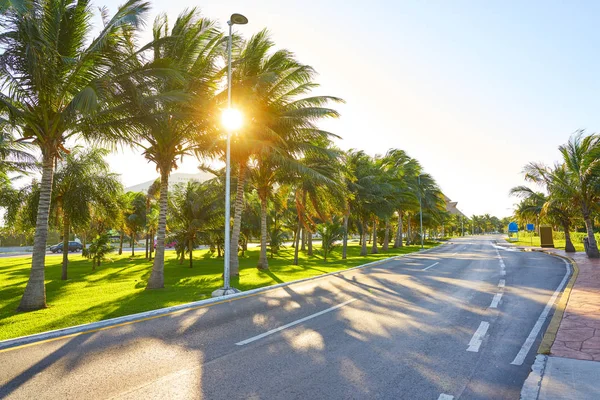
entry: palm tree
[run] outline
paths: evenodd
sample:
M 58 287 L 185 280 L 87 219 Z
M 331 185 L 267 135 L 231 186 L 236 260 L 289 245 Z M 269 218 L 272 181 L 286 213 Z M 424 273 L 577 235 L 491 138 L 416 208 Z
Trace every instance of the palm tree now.
M 238 193 L 235 204 L 232 243 L 237 249 L 241 221 L 242 191 L 244 165 L 252 168 L 251 174 L 261 202 L 261 254 L 257 268 L 268 269 L 266 250 L 267 229 L 266 225 L 268 200 L 271 194 L 272 185 L 287 174 L 298 173 L 312 173 L 311 169 L 304 166 L 298 161 L 304 153 L 322 151 L 319 143 L 330 140 L 334 135 L 318 128 L 316 122 L 323 118 L 338 117 L 338 112 L 325 106 L 331 101 L 339 103 L 340 99 L 329 96 L 308 96 L 312 89 L 318 86 L 314 81 L 316 73 L 310 66 L 299 63 L 289 51 L 285 50 L 272 51 L 274 44 L 270 39 L 267 31 L 262 31 L 250 38 L 241 51 L 241 60 L 233 75 L 233 95 L 237 106 L 252 117 L 239 139 L 232 144 L 232 150 L 239 162 L 241 173 L 238 179 Z M 233 252 L 233 273 L 235 274 L 237 262 L 237 252 Z
M 330 148 L 328 143 L 324 142 L 318 145 L 326 151 L 312 152 L 307 153 L 300 161 L 302 165 L 311 171 L 311 173 L 293 174 L 287 177 L 289 183 L 293 188 L 294 203 L 298 225 L 295 234 L 295 239 L 299 240 L 301 231 L 307 232 L 309 239 L 309 251 L 307 255 L 311 256 L 312 244 L 311 240 L 316 224 L 314 219 L 318 218 L 322 221 L 329 221 L 333 213 L 338 210 L 347 208 L 346 195 L 344 188 L 340 183 L 341 179 L 340 172 L 342 167 L 340 158 L 341 152 L 336 149 Z M 295 242 L 294 266 L 298 264 L 299 247 Z
M 42 157 L 42 177 L 30 277 L 19 306 L 19 310 L 33 310 L 46 307 L 44 268 L 52 185 L 56 158 L 64 149 L 63 145 L 67 139 L 81 133 L 90 134 L 89 120 L 86 116 L 100 114 L 108 108 L 117 107 L 116 98 L 120 91 L 121 76 L 117 76 L 127 64 L 124 51 L 125 31 L 137 29 L 143 22 L 142 18 L 148 9 L 148 3 L 138 0 L 128 0 L 112 18 L 104 18 L 104 24 L 97 37 L 90 40 L 92 29 L 92 5 L 85 1 L 77 3 L 45 0 L 28 0 L 6 10 L 0 16 L 0 50 L 0 116 L 19 128 L 22 138 L 40 149 Z M 114 131 L 95 132 L 93 139 L 118 140 L 122 135 L 113 136 Z
M 344 232 L 344 228 L 338 217 L 334 219 L 330 222 L 318 225 L 317 231 L 320 235 L 322 239 L 322 248 L 324 261 L 327 261 L 328 254 L 332 251 L 335 246 L 336 241 L 338 241 L 343 238 Z
M 157 198 L 160 197 L 160 179 L 156 179 L 149 187 L 146 193 L 146 241 L 145 245 L 146 257 L 147 259 L 152 260 L 152 254 L 154 246 L 154 234 L 155 225 L 154 227 L 155 218 L 154 207 L 156 203 Z
M 155 164 L 160 176 L 160 195 L 156 253 L 151 274 L 148 280 L 147 289 L 164 288 L 164 258 L 166 227 L 168 204 L 168 182 L 171 171 L 177 168 L 179 160 L 188 154 L 205 155 L 212 151 L 208 132 L 211 127 L 209 121 L 211 100 L 217 84 L 218 74 L 218 61 L 223 49 L 222 44 L 222 35 L 211 20 L 201 17 L 195 8 L 182 13 L 175 22 L 170 32 L 166 15 L 161 15 L 156 18 L 153 28 L 153 42 L 144 47 L 152 50 L 152 59 L 147 63 L 140 52 L 139 63 L 140 68 L 164 66 L 179 72 L 180 76 L 170 76 L 166 79 L 156 79 L 150 86 L 129 88 L 129 96 L 137 101 L 135 112 L 129 120 L 136 128 L 135 144 L 142 149 L 147 160 Z M 164 95 L 160 98 L 155 97 L 155 93 Z
M 600 135 L 585 136 L 584 131 L 577 131 L 570 139 L 568 143 L 559 147 L 565 167 L 565 173 L 553 186 L 553 193 L 563 199 L 569 198 L 580 210 L 585 223 L 589 247 L 586 255 L 591 258 L 600 258 L 600 254 L 594 233 L 592 213 L 597 207 L 600 197 L 599 183 L 600 171 Z
M 219 184 L 216 180 L 212 180 L 201 183 L 196 181 L 189 181 L 186 186 L 181 185 L 177 185 L 170 200 L 171 219 L 173 222 L 173 231 L 175 236 L 186 245 L 189 253 L 189 267 L 193 268 L 193 249 L 198 243 L 198 235 L 207 232 L 214 227 L 219 225 L 223 222 L 222 218 L 223 214 L 223 185 Z
M 529 219 L 533 217 L 538 221 L 540 217 L 558 223 L 562 226 L 565 233 L 565 239 L 566 243 L 565 248 L 565 252 L 575 252 L 575 248 L 572 242 L 570 234 L 571 221 L 574 219 L 574 210 L 570 199 L 560 198 L 553 188 L 554 182 L 562 180 L 566 178 L 566 171 L 563 165 L 557 165 L 552 169 L 538 163 L 529 163 L 524 170 L 526 180 L 544 187 L 549 194 L 548 197 L 542 193 L 537 192 L 526 186 L 518 186 L 511 189 L 510 194 L 524 199 L 519 203 L 515 212 L 520 219 Z
M 127 204 L 126 210 L 124 214 L 125 222 L 130 238 L 131 250 L 131 257 L 135 256 L 135 246 L 138 234 L 144 227 L 146 223 L 146 209 L 145 205 L 146 201 L 146 194 L 139 192 L 126 192 L 126 199 L 125 203 Z
M 68 254 L 68 248 L 69 236 L 72 226 L 85 226 L 91 219 L 91 209 L 93 208 L 97 213 L 99 209 L 114 210 L 114 200 L 122 191 L 122 186 L 117 175 L 110 172 L 109 164 L 103 158 L 108 154 L 107 150 L 94 148 L 87 150 L 78 147 L 64 157 L 58 165 L 54 176 L 52 196 L 52 202 L 56 207 L 57 214 L 62 220 L 63 246 L 62 280 L 67 280 Z

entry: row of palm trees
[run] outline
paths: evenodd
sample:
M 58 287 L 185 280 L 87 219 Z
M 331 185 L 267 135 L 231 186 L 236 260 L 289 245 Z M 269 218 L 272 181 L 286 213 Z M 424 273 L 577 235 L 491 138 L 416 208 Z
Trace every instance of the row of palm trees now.
M 28 216 L 35 229 L 33 255 L 29 280 L 19 307 L 22 311 L 46 307 L 44 268 L 49 221 L 60 218 L 65 242 L 69 231 L 89 232 L 91 223 L 99 233 L 113 227 L 134 237 L 142 231 L 148 238 L 158 237 L 148 289 L 164 288 L 164 253 L 167 228 L 184 237 L 190 252 L 205 226 L 218 231 L 221 172 L 216 170 L 217 181 L 174 191 L 169 207 L 169 177 L 183 156 L 194 156 L 203 162 L 224 158 L 224 139 L 217 117 L 226 104 L 226 93 L 223 89 L 225 37 L 215 22 L 200 15 L 195 9 L 185 11 L 171 24 L 163 14 L 157 17 L 152 28 L 152 41 L 140 44 L 138 36 L 150 4 L 137 0 L 128 1 L 112 16 L 102 10 L 103 27 L 95 38 L 91 38 L 92 5 L 85 1 L 27 0 L 9 5 L 0 17 L 0 127 L 7 154 L 1 154 L 0 174 L 23 171 L 34 165 L 31 154 L 40 154 L 41 180 L 30 185 L 27 201 L 7 202 L 15 207 L 9 215 Z M 236 104 L 248 117 L 245 128 L 232 141 L 235 188 L 233 214 L 232 244 L 242 243 L 255 233 L 248 226 L 248 210 L 257 208 L 261 249 L 257 268 L 268 269 L 267 244 L 269 237 L 272 251 L 284 217 L 280 211 L 287 210 L 288 225 L 293 226 L 297 262 L 298 243 L 304 236 L 311 251 L 312 232 L 337 217 L 342 221 L 344 252 L 349 232 L 354 230 L 360 235 L 363 255 L 367 253 L 367 238 L 372 242 L 371 252 L 377 252 L 379 239 L 386 250 L 395 231 L 394 247 L 416 241 L 416 214 L 421 202 L 426 228 L 437 229 L 447 217 L 443 197 L 434 179 L 423 171 L 421 165 L 401 150 L 392 149 L 384 156 L 371 157 L 358 149 L 343 153 L 332 144 L 337 136 L 318 127 L 319 120 L 339 117 L 330 104 L 343 102 L 338 97 L 313 95 L 316 73 L 310 66 L 300 63 L 290 51 L 277 49 L 266 30 L 246 39 L 234 38 L 233 95 Z M 120 193 L 120 186 L 102 158 L 108 150 L 68 148 L 73 141 L 85 140 L 102 149 L 131 146 L 141 149 L 146 159 L 155 165 L 161 179 L 152 194 Z M 191 215 L 183 215 L 186 204 L 204 213 L 202 225 Z M 239 255 L 231 251 L 231 275 L 239 275 Z M 150 218 L 154 196 L 158 197 L 158 216 Z M 87 184 L 86 196 L 78 195 L 77 182 Z M 63 257 L 63 278 L 67 279 L 67 254 Z
M 547 223 L 564 231 L 566 242 L 565 251 L 570 252 L 575 252 L 570 233 L 575 228 L 585 227 L 589 246 L 587 250 L 588 257 L 599 259 L 600 255 L 594 232 L 594 220 L 598 218 L 598 206 L 600 202 L 600 135 L 594 134 L 589 135 L 582 131 L 578 131 L 572 135 L 567 143 L 559 147 L 561 160 L 550 166 L 540 163 L 528 163 L 523 170 L 526 181 L 536 185 L 536 189 L 524 185 L 511 188 L 511 194 L 521 198 L 515 209 L 515 215 L 520 221 L 536 223 Z

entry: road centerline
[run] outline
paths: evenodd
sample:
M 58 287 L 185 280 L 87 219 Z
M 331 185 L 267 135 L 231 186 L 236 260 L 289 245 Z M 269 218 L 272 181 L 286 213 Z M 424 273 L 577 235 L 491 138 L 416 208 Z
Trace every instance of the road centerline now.
M 357 298 L 353 298 L 335 306 L 329 308 L 300 319 L 294 321 L 279 327 L 236 343 L 236 345 L 240 346 L 248 344 L 273 334 L 281 331 L 314 318 L 335 310 L 345 306 L 357 300 Z
M 501 299 L 503 294 L 501 293 L 497 293 L 492 300 L 491 304 L 490 304 L 489 308 L 497 308 L 499 303 Z
M 487 321 L 482 321 L 479 326 L 477 330 L 475 331 L 467 349 L 467 351 L 474 352 L 478 352 L 481 345 L 484 337 L 490 325 Z
M 435 262 L 435 263 L 421 270 L 424 271 L 425 271 L 439 264 L 439 262 Z

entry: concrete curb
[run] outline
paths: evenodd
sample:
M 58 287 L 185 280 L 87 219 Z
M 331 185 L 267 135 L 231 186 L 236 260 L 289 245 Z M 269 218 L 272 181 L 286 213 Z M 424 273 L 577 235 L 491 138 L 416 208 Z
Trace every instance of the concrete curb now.
M 19 347 L 30 346 L 43 341 L 51 341 L 99 331 L 157 318 L 164 316 L 242 299 L 275 290 L 280 288 L 324 278 L 335 275 L 342 275 L 346 273 L 379 265 L 408 256 L 427 253 L 446 244 L 441 242 L 440 245 L 421 251 L 397 255 L 358 266 L 321 275 L 250 290 L 226 296 L 202 300 L 125 316 L 49 331 L 0 341 L 0 353 Z
M 520 398 L 522 400 L 537 400 L 538 398 L 548 357 L 549 356 L 538 354 L 532 366 L 532 371 L 529 375 L 525 381 L 521 391 Z
M 557 332 L 562 321 L 563 315 L 571 293 L 571 291 L 576 281 L 579 272 L 579 268 L 576 262 L 572 258 L 554 254 L 548 251 L 541 251 L 544 253 L 568 261 L 573 269 L 570 280 L 565 287 L 556 305 L 553 317 L 551 320 L 541 341 L 538 350 L 538 354 L 543 354 L 547 355 L 550 354 L 551 348 L 555 340 Z

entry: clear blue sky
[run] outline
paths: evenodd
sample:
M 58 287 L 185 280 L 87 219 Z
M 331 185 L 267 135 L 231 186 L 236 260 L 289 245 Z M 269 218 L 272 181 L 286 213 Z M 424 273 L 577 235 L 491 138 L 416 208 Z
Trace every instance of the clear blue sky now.
M 251 2 L 215 0 L 199 2 L 172 0 L 168 2 L 154 2 L 149 25 L 157 12 L 166 11 L 174 18 L 183 8 L 197 6 L 207 16 L 225 23 L 231 12 L 241 12 L 249 18 L 250 24 L 239 28 L 240 34 L 249 35 L 265 27 L 269 28 L 277 45 L 294 51 L 300 60 L 315 67 L 320 74 L 321 93 L 343 97 L 348 103 L 340 108 L 342 119 L 323 125 L 344 138 L 340 143 L 341 148 L 361 148 L 372 154 L 382 153 L 391 147 L 404 149 L 422 162 L 426 169 L 436 177 L 445 193 L 467 214 L 509 215 L 515 200 L 508 197 L 508 189 L 523 182 L 519 171 L 527 161 L 554 162 L 558 157 L 557 147 L 576 129 L 585 128 L 592 132 L 600 127 L 600 95 L 597 17 L 600 13 L 600 2 L 518 1 L 322 1 L 315 0 L 293 1 L 257 0 Z M 155 178 L 157 172 L 140 157 L 125 154 L 110 157 L 126 186 Z M 184 172 L 194 172 L 196 164 L 189 158 L 180 169 Z M 106 5 L 114 12 L 118 3 L 111 0 Z

